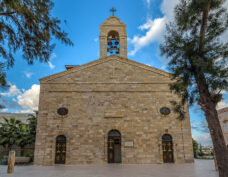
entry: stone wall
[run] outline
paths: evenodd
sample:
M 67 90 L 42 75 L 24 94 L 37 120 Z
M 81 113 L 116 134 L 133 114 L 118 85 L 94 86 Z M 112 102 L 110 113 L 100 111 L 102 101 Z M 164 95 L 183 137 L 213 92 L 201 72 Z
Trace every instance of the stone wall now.
M 162 135 L 166 133 L 170 134 L 173 139 L 174 159 L 175 163 L 193 162 L 192 138 L 191 136 L 190 123 L 187 104 L 186 108 L 187 113 L 185 121 L 176 120 L 177 115 L 172 112 L 166 116 L 161 115 L 160 108 L 165 106 L 171 108 L 170 101 L 179 100 L 177 96 L 171 93 L 168 85 L 170 82 L 169 74 L 135 62 L 118 57 L 110 56 L 105 59 L 96 61 L 86 65 L 79 67 L 45 78 L 41 80 L 39 109 L 35 157 L 35 164 L 40 165 L 53 165 L 55 157 L 55 140 L 58 135 L 65 135 L 67 139 L 67 151 L 66 164 L 103 164 L 107 163 L 107 136 L 109 131 L 113 129 L 119 130 L 121 134 L 121 143 L 122 163 L 163 163 L 162 148 Z M 65 116 L 61 116 L 57 114 L 57 109 L 62 106 L 67 107 L 70 112 Z M 133 141 L 133 147 L 126 147 L 125 142 Z
M 228 145 L 228 107 L 224 107 L 226 108 L 221 108 L 223 109 L 218 110 L 218 114 L 221 126 L 224 136 L 227 147 Z

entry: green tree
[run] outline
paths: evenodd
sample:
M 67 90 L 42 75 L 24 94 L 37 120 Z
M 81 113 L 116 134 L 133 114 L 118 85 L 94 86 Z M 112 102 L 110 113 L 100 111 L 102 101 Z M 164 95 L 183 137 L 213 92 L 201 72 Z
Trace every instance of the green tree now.
M 36 130 L 36 126 L 37 120 L 35 116 L 34 115 L 30 115 L 30 118 L 27 119 L 28 123 L 29 124 L 22 124 L 20 127 L 19 135 L 17 141 L 16 139 L 16 143 L 21 149 L 21 156 L 24 156 L 24 149 L 26 145 L 30 145 L 35 143 Z
M 73 45 L 72 41 L 67 37 L 67 33 L 60 29 L 60 21 L 56 18 L 51 16 L 51 11 L 54 5 L 51 0 L 1 0 L 0 3 L 0 56 L 2 60 L 0 60 L 0 85 L 6 85 L 5 74 L 5 69 L 13 66 L 15 59 L 14 54 L 19 50 L 23 53 L 23 58 L 27 60 L 28 64 L 33 64 L 34 60 L 38 60 L 41 62 L 48 62 L 51 53 L 55 46 L 55 44 L 51 43 L 51 39 L 55 38 L 68 45 Z
M 12 146 L 17 144 L 16 142 L 18 139 L 21 133 L 20 134 L 22 124 L 21 121 L 17 120 L 14 118 L 6 119 L 8 118 L 3 118 L 4 120 L 3 124 L 1 121 L 0 126 L 0 145 L 1 145 L 9 150 L 11 150 Z
M 164 55 L 170 58 L 169 68 L 173 75 L 173 83 L 169 85 L 171 90 L 180 95 L 182 99 L 180 103 L 176 103 L 176 107 L 180 108 L 182 114 L 183 112 L 183 106 L 188 100 L 190 104 L 197 102 L 203 111 L 204 111 L 212 139 L 218 164 L 219 177 L 228 177 L 228 151 L 220 125 L 216 108 L 217 103 L 222 99 L 221 91 L 227 89 L 228 83 L 228 71 L 227 67 L 228 49 L 228 44 L 220 41 L 220 36 L 228 29 L 228 15 L 226 11 L 223 7 L 225 0 L 180 0 L 180 2 L 175 9 L 175 20 L 167 25 L 165 39 L 164 43 L 160 46 L 162 55 Z
M 193 148 L 194 158 L 197 158 L 197 153 L 199 149 L 199 146 L 196 140 L 192 139 Z
M 205 155 L 203 151 L 202 150 L 202 145 L 200 143 L 199 147 L 199 151 L 198 155 L 200 156 L 204 156 Z

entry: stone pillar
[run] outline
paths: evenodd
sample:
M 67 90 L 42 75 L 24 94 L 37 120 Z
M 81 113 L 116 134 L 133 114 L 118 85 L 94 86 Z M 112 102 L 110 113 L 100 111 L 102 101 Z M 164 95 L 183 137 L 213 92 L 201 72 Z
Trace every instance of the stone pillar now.
M 8 166 L 7 173 L 12 174 L 10 173 L 14 173 L 14 169 L 15 159 L 15 151 L 10 151 L 8 157 Z

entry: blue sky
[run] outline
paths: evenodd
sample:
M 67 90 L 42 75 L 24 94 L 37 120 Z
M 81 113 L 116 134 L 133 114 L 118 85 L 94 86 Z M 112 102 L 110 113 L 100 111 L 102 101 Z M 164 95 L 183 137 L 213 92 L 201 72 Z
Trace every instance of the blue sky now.
M 65 70 L 65 65 L 81 65 L 99 58 L 99 32 L 100 24 L 106 20 L 111 14 L 109 10 L 114 6 L 117 10 L 116 15 L 127 25 L 128 43 L 128 58 L 161 69 L 166 70 L 167 59 L 160 56 L 159 45 L 163 40 L 164 31 L 165 27 L 165 23 L 173 19 L 173 9 L 179 0 L 95 0 L 66 0 L 64 1 L 54 0 L 55 5 L 52 11 L 52 15 L 59 18 L 62 22 L 61 27 L 69 34 L 69 38 L 73 41 L 74 45 L 73 47 L 63 45 L 59 41 L 53 40 L 56 46 L 51 56 L 49 63 L 40 63 L 37 61 L 32 65 L 28 65 L 19 52 L 15 54 L 16 61 L 14 67 L 7 70 L 7 79 L 10 84 L 10 88 L 2 92 L 2 97 L 1 102 L 7 107 L 1 112 L 30 112 L 34 109 L 37 109 L 39 90 L 39 79 L 52 74 Z M 190 114 L 192 126 L 192 131 L 193 137 L 203 144 L 207 145 L 211 144 L 209 134 L 207 129 L 198 127 L 205 127 L 205 119 L 203 114 L 197 106 L 190 107 Z M 221 103 L 221 107 L 226 106 L 228 98 L 225 94 L 225 100 Z M 223 34 L 228 37 L 227 33 Z

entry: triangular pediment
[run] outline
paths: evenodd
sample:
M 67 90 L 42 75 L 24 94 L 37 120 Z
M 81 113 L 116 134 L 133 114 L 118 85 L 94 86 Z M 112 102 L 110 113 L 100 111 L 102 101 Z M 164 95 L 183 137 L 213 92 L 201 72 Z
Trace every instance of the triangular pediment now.
M 79 83 L 83 82 L 94 83 L 111 83 L 115 82 L 120 83 L 145 83 L 162 82 L 160 81 L 166 82 L 170 82 L 170 74 L 164 71 L 133 61 L 128 59 L 112 55 L 114 56 L 109 56 L 105 58 L 96 60 L 87 64 L 75 67 L 69 70 L 46 77 L 40 80 L 42 84 L 43 83 Z
M 118 17 L 114 16 L 110 16 L 109 18 L 104 21 L 101 25 L 119 25 L 117 24 L 121 25 L 125 25 Z

